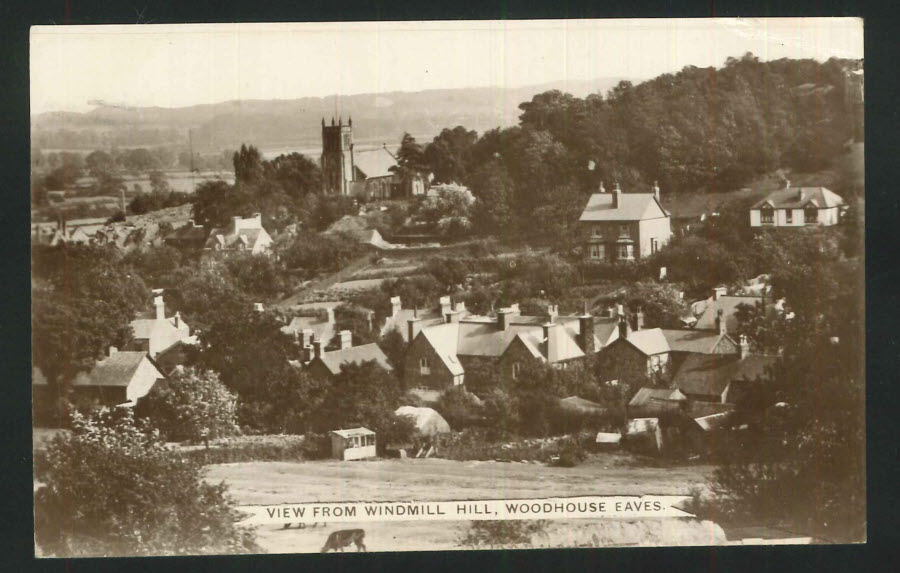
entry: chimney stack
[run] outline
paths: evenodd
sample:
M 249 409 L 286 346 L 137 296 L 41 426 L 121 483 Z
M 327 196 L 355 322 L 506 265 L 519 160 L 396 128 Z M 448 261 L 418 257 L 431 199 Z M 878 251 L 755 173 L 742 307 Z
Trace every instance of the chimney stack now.
M 785 190 L 790 189 L 790 183 L 789 179 L 785 178 Z
M 584 304 L 584 312 L 579 318 L 579 342 L 582 350 L 587 356 L 596 352 L 594 336 L 594 316 L 588 312 L 588 305 L 586 301 Z
M 108 352 L 108 353 L 110 357 L 113 356 L 118 353 L 118 348 L 115 346 L 110 346 Z
M 344 330 L 339 332 L 340 340 L 340 349 L 343 350 L 348 349 L 352 347 L 352 332 L 348 330 Z
M 628 335 L 628 325 L 624 315 L 619 315 L 618 330 L 618 336 L 623 339 L 627 339 Z
M 750 345 L 748 339 L 746 335 L 741 335 L 739 338 L 738 348 L 739 354 L 741 360 L 745 359 L 750 353 Z
M 726 333 L 727 329 L 726 322 L 723 315 L 724 314 L 722 309 L 718 309 L 716 314 L 715 321 L 715 329 L 717 333 L 721 335 Z
M 502 308 L 497 311 L 497 324 L 499 329 L 503 331 L 507 329 L 509 325 L 510 315 L 511 314 L 509 309 Z
M 312 344 L 313 348 L 314 358 L 321 358 L 323 342 L 317 339 L 318 340 L 313 340 Z
M 639 331 L 644 329 L 644 315 L 642 311 L 641 307 L 638 307 L 635 316 L 635 331 Z
M 654 181 L 653 190 L 654 195 L 657 201 L 660 201 L 660 189 L 658 185 L 658 181 Z
M 713 290 L 713 300 L 717 300 L 723 296 L 727 295 L 727 288 L 723 286 L 718 286 L 720 287 L 715 287 Z
M 553 322 L 558 315 L 558 305 L 548 305 L 547 310 L 548 322 Z
M 392 312 L 391 316 L 394 317 L 402 310 L 402 305 L 400 296 L 395 296 L 390 299 L 391 306 Z
M 617 180 L 615 188 L 613 195 L 613 200 L 612 205 L 615 209 L 619 208 L 620 199 L 621 195 L 621 189 Z
M 606 191 L 603 183 L 601 180 L 599 188 L 599 193 L 606 193 Z
M 165 308 L 162 295 L 159 295 L 154 298 L 154 303 L 156 316 L 156 320 L 165 320 Z
M 449 296 L 440 297 L 439 302 L 442 316 L 446 316 L 446 314 L 452 311 L 451 301 Z
M 556 344 L 555 337 L 551 336 L 551 330 L 558 325 L 552 323 L 546 323 L 542 325 L 542 331 L 541 352 L 547 359 L 549 363 L 551 357 L 556 355 Z
M 421 330 L 421 322 L 418 318 L 408 319 L 408 338 L 407 342 L 411 344 Z
M 181 327 L 180 326 L 180 321 L 181 317 L 180 316 L 180 312 L 177 311 L 174 316 L 174 326 L 177 328 Z
M 335 319 L 335 312 L 333 307 L 328 307 L 330 308 L 326 308 L 327 320 L 328 324 L 334 324 L 336 320 Z
M 312 329 L 304 329 L 301 333 L 301 346 L 304 348 L 310 348 L 312 344 L 314 337 L 314 333 Z

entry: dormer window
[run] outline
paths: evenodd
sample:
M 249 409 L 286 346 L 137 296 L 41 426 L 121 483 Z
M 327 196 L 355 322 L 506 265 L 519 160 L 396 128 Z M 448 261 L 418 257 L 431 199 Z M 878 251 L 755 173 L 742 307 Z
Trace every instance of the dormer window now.
M 420 375 L 430 375 L 430 367 L 429 363 L 428 358 L 424 357 L 419 359 Z
M 765 205 L 760 209 L 761 215 L 761 222 L 764 224 L 774 224 L 774 210 L 770 205 Z

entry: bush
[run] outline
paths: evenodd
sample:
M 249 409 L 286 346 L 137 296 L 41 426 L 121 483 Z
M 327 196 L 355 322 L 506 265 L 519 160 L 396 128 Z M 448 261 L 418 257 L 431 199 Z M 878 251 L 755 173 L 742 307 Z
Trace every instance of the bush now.
M 471 522 L 465 534 L 459 541 L 461 545 L 475 549 L 482 548 L 506 548 L 506 547 L 532 544 L 534 536 L 546 536 L 549 520 L 484 520 Z
M 148 419 L 168 441 L 175 441 L 213 439 L 235 435 L 239 432 L 236 421 L 236 397 L 219 380 L 218 375 L 210 371 L 203 372 L 190 368 L 181 373 L 176 373 L 164 383 L 160 384 L 137 404 L 136 413 L 139 417 Z
M 266 435 L 237 437 L 211 444 L 209 448 L 199 448 L 183 449 L 177 452 L 179 456 L 203 465 L 260 461 L 299 461 L 321 459 L 330 457 L 330 440 L 326 434 L 311 434 L 306 436 L 296 435 Z
M 458 386 L 450 389 L 442 394 L 435 409 L 440 413 L 452 428 L 458 430 L 477 425 L 483 421 L 483 408 L 475 396 L 466 391 L 464 387 Z
M 259 551 L 252 532 L 236 527 L 237 515 L 227 497 L 225 484 L 208 484 L 203 479 L 201 466 L 173 455 L 146 424 L 135 422 L 130 409 L 100 410 L 88 418 L 73 413 L 71 434 L 58 434 L 35 462 L 36 480 L 41 483 L 35 494 L 35 537 L 40 550 L 48 555 L 63 557 L 243 553 Z

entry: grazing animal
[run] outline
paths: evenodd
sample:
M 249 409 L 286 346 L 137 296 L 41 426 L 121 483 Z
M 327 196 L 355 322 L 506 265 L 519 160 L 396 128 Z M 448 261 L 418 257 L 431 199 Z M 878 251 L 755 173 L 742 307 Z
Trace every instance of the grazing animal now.
M 300 529 L 304 529 L 308 526 L 304 523 L 298 523 L 298 528 Z M 291 528 L 291 522 L 289 522 L 284 524 L 283 529 L 287 529 Z M 319 522 L 315 522 L 312 524 L 312 528 L 316 528 L 319 524 Z M 323 522 L 321 526 L 326 527 L 327 523 Z
M 321 552 L 324 553 L 331 550 L 343 552 L 344 548 L 349 546 L 351 543 L 355 543 L 358 551 L 366 551 L 366 547 L 364 543 L 365 533 L 364 529 L 353 529 L 349 530 L 341 530 L 332 532 L 329 536 L 324 546 L 322 547 Z

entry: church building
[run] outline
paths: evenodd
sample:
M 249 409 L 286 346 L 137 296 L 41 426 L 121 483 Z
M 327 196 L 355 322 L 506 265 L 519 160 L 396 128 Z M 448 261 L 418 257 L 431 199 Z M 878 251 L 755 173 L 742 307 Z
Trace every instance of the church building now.
M 386 199 L 426 194 L 426 177 L 415 177 L 406 182 L 393 168 L 398 165 L 395 155 L 388 150 L 386 144 L 379 148 L 363 150 L 356 149 L 352 137 L 352 117 L 345 126 L 340 117 L 336 125 L 333 117 L 329 127 L 322 118 L 322 153 L 320 162 L 324 193 L 368 199 Z

